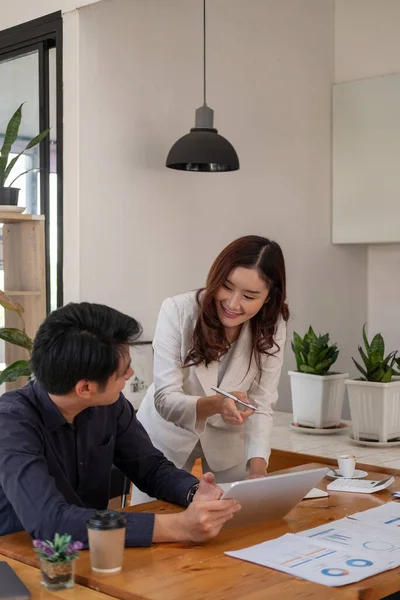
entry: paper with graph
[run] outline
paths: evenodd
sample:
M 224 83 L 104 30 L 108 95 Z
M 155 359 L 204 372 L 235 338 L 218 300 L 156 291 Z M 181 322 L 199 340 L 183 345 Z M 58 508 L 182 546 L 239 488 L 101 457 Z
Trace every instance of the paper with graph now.
M 368 524 L 373 525 L 381 526 L 387 529 L 391 529 L 399 534 L 400 534 L 400 502 L 388 502 L 372 509 L 353 514 L 349 519 L 364 522 L 368 522 Z
M 230 556 L 279 570 L 311 581 L 329 586 L 340 586 L 355 582 L 400 565 L 400 505 L 394 502 L 356 514 L 349 518 L 336 521 L 296 534 L 287 534 L 279 538 L 238 551 L 225 553 Z
M 310 541 L 323 543 L 339 549 L 351 549 L 382 558 L 387 563 L 389 568 L 393 568 L 400 565 L 400 532 L 384 528 L 369 521 L 359 521 L 347 518 L 337 521 L 312 529 L 297 534 L 308 538 Z

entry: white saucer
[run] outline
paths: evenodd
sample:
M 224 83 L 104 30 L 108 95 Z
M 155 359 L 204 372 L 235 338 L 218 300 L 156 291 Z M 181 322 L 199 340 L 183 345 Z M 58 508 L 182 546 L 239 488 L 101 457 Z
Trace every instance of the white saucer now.
M 383 448 L 396 447 L 400 446 L 400 440 L 398 441 L 386 442 L 381 442 L 369 440 L 355 440 L 353 437 L 349 436 L 348 438 L 351 443 L 355 445 L 371 447 L 379 448 Z
M 366 471 L 355 469 L 354 473 L 351 477 L 347 477 L 350 479 L 356 479 L 365 477 L 369 474 Z M 326 476 L 330 478 L 331 479 L 337 479 L 344 478 L 344 477 L 340 475 L 340 476 L 335 475 L 333 471 L 329 471 Z
M 6 205 L 0 205 L 0 213 L 3 212 L 10 212 L 21 213 L 25 211 L 26 209 L 27 208 L 22 206 Z
M 300 433 L 315 435 L 328 435 L 339 434 L 343 433 L 347 430 L 349 426 L 347 423 L 341 422 L 339 427 L 325 428 L 314 428 L 296 424 L 292 423 L 289 424 L 289 428 Z

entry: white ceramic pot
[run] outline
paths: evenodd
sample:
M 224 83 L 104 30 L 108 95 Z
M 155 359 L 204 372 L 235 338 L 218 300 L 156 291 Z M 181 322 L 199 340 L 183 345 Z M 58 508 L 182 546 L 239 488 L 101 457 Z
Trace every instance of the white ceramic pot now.
M 346 380 L 352 424 L 353 436 L 356 440 L 362 439 L 382 442 L 386 442 L 400 437 L 400 382 L 397 378 L 389 383 L 382 383 L 354 380 Z
M 344 398 L 345 388 L 345 380 L 349 377 L 349 373 L 320 376 L 293 371 L 289 371 L 291 385 L 291 389 L 293 413 L 293 422 L 300 425 L 317 428 L 326 428 L 336 426 L 340 424 Z

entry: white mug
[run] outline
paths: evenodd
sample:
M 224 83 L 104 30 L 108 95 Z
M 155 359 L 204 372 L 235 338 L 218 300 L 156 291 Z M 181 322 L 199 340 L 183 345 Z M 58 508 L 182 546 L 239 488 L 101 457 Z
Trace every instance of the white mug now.
M 355 456 L 349 455 L 342 455 L 337 457 L 339 472 L 344 478 L 349 478 L 353 476 L 355 470 L 356 460 Z

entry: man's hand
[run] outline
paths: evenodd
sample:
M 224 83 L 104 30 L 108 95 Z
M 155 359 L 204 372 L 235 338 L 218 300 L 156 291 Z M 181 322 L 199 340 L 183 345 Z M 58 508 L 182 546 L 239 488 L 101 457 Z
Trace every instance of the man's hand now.
M 181 529 L 183 537 L 182 541 L 203 542 L 216 537 L 222 528 L 226 521 L 230 520 L 236 512 L 240 510 L 241 506 L 234 499 L 220 500 L 194 500 L 189 506 L 184 513 L 180 513 L 182 520 Z
M 249 408 L 250 409 L 239 410 L 234 400 L 227 398 L 224 396 L 220 396 L 220 409 L 219 411 L 223 419 L 227 424 L 234 425 L 240 425 L 244 423 L 254 412 L 254 410 Z M 246 403 L 250 403 L 245 392 L 230 392 L 235 396 L 242 401 Z
M 214 473 L 209 472 L 202 475 L 200 482 L 199 487 L 196 493 L 193 498 L 193 502 L 201 502 L 205 500 L 219 500 L 223 493 L 222 489 L 218 487 L 216 483 Z
M 230 520 L 241 507 L 235 499 L 220 500 L 223 491 L 216 485 L 214 474 L 206 473 L 201 477 L 199 488 L 194 496 L 193 501 L 185 511 L 177 514 L 163 515 L 155 515 L 155 522 L 153 536 L 153 542 L 204 542 L 217 536 L 226 521 Z

